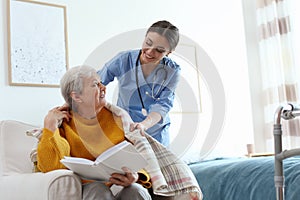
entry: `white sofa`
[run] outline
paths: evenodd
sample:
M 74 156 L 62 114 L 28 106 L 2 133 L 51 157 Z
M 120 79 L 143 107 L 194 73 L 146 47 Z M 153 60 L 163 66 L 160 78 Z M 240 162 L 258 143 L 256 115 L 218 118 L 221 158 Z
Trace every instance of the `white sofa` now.
M 81 199 L 81 182 L 79 177 L 68 170 L 58 170 L 47 173 L 33 173 L 33 164 L 30 158 L 30 154 L 32 150 L 36 145 L 37 139 L 26 135 L 26 131 L 35 128 L 34 126 L 22 122 L 10 120 L 0 121 L 0 199 L 5 200 L 70 200 L 68 199 L 77 200 Z

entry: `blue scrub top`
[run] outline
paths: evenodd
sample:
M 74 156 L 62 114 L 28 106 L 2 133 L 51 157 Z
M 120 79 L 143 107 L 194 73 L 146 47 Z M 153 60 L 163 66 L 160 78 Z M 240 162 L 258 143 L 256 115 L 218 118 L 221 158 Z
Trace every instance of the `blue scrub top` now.
M 98 71 L 100 77 L 103 84 L 106 85 L 117 77 L 119 90 L 117 105 L 126 110 L 130 115 L 134 122 L 141 122 L 147 117 L 142 114 L 142 105 L 137 88 L 136 70 L 137 70 L 138 82 L 143 103 L 148 113 L 153 112 L 159 113 L 162 117 L 161 121 L 147 130 L 147 133 L 156 139 L 164 145 L 169 146 L 169 129 L 170 123 L 169 112 L 173 105 L 175 95 L 174 92 L 180 78 L 180 66 L 169 58 L 165 57 L 161 60 L 160 65 L 145 79 L 143 75 L 140 63 L 138 58 L 140 53 L 140 49 L 136 50 L 132 50 L 121 52 L 104 65 L 104 67 Z

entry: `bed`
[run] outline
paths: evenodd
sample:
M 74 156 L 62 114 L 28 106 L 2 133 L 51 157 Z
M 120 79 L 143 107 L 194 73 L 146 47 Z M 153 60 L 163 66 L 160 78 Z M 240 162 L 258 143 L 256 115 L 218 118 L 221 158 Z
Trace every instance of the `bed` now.
M 273 133 L 274 137 L 274 156 L 251 158 L 224 158 L 192 163 L 189 165 L 195 175 L 204 195 L 204 199 L 211 200 L 220 200 L 224 199 L 229 200 L 284 200 L 296 200 L 300 199 L 300 148 L 286 150 L 282 151 L 282 130 L 281 119 L 289 120 L 294 118 L 300 116 L 300 106 L 294 105 L 291 103 L 287 103 L 287 104 L 279 106 L 275 112 Z
M 266 157 L 259 157 L 249 158 L 245 157 L 239 158 L 221 158 L 189 164 L 190 167 L 195 175 L 204 195 L 204 200 L 276 200 L 276 192 L 274 184 L 274 156 L 268 156 Z M 294 157 L 283 160 L 285 180 L 285 196 L 286 200 L 295 200 L 300 199 L 300 157 Z

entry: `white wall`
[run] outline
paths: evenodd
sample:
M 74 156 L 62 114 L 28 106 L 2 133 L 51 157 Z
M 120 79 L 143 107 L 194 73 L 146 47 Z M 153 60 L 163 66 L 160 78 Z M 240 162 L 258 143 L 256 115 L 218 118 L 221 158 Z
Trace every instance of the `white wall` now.
M 67 6 L 67 11 L 69 46 L 69 66 L 80 65 L 94 49 L 109 38 L 123 32 L 147 27 L 155 21 L 162 19 L 167 19 L 179 27 L 181 33 L 198 43 L 208 54 L 216 65 L 222 79 L 226 96 L 226 119 L 220 141 L 215 152 L 222 152 L 226 149 L 227 154 L 245 153 L 247 143 L 253 143 L 253 131 L 251 103 L 247 61 L 242 2 L 237 0 L 213 0 L 209 1 L 203 0 L 188 0 L 184 1 L 174 0 L 167 0 L 163 1 L 157 0 L 150 1 L 132 0 L 121 1 L 77 0 L 43 0 L 43 2 L 54 3 Z M 0 22 L 0 37 L 2 45 L 0 49 L 0 119 L 14 119 L 42 126 L 44 116 L 50 108 L 63 103 L 60 93 L 58 88 L 18 87 L 8 86 L 7 41 L 7 1 L 0 1 L 1 11 L 3 16 Z

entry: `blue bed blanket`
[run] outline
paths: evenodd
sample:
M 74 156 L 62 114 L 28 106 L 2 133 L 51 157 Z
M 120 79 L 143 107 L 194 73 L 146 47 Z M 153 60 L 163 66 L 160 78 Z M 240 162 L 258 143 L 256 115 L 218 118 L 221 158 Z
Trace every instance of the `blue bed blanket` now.
M 244 158 L 228 158 L 205 161 L 194 163 L 189 165 L 196 177 L 197 181 L 198 181 L 204 196 L 204 200 L 276 200 L 276 192 L 274 182 L 274 159 L 273 155 L 268 157 Z M 294 157 L 283 160 L 285 183 L 285 200 L 300 200 L 300 157 Z

